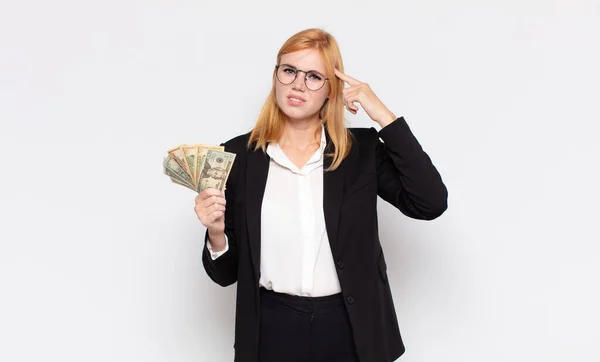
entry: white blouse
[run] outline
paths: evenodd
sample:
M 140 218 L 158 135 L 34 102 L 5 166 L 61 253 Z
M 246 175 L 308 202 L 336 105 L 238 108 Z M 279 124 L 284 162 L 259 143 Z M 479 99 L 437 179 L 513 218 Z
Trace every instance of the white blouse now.
M 323 155 L 326 144 L 325 131 L 322 125 L 320 147 L 300 170 L 284 153 L 277 143 L 270 143 L 267 147 L 270 163 L 261 212 L 261 238 L 260 285 L 280 293 L 302 296 L 325 296 L 341 292 L 340 286 L 326 230 L 323 208 Z M 213 260 L 228 251 L 228 244 L 223 251 L 213 252 L 208 242 L 207 246 Z

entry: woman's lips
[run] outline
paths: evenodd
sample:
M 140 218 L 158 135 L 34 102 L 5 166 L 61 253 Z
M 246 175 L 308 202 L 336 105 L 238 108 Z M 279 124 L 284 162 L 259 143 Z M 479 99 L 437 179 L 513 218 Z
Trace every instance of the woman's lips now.
M 300 106 L 304 104 L 306 102 L 298 98 L 293 97 L 289 96 L 291 97 L 288 97 L 288 104 L 289 104 L 293 106 Z

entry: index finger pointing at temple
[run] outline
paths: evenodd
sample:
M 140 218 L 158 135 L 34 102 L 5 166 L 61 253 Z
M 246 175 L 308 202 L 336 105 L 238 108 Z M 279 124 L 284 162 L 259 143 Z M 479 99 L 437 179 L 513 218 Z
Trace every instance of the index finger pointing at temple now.
M 347 83 L 351 86 L 361 84 L 361 82 L 347 75 L 340 71 L 336 68 L 334 68 L 334 72 L 336 76 Z

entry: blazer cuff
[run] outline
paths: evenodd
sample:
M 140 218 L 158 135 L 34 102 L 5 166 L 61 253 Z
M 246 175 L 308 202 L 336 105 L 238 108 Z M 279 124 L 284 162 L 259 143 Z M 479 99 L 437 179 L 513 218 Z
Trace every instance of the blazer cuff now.
M 406 130 L 410 130 L 410 129 L 406 121 L 403 116 L 401 116 L 384 127 L 377 133 L 379 133 L 379 137 L 383 139 L 387 138 L 387 135 L 399 132 L 405 132 Z
M 212 260 L 215 260 L 222 255 L 228 251 L 229 249 L 228 239 L 226 234 L 225 233 L 226 244 L 225 249 L 221 251 L 216 252 L 212 249 L 208 235 L 207 233 L 206 242 L 206 246 L 210 253 Z

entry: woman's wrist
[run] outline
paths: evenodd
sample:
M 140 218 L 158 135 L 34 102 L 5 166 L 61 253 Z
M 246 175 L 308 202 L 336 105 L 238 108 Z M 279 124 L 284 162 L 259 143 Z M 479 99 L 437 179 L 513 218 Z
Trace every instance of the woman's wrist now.
M 208 232 L 208 238 L 212 248 L 214 252 L 217 252 L 225 249 L 226 245 L 226 238 L 224 232 L 225 231 L 213 231 L 209 229 Z
M 395 115 L 395 114 L 390 111 L 388 115 L 384 118 L 382 120 L 378 120 L 378 122 L 382 128 L 383 128 L 395 121 L 397 118 Z

